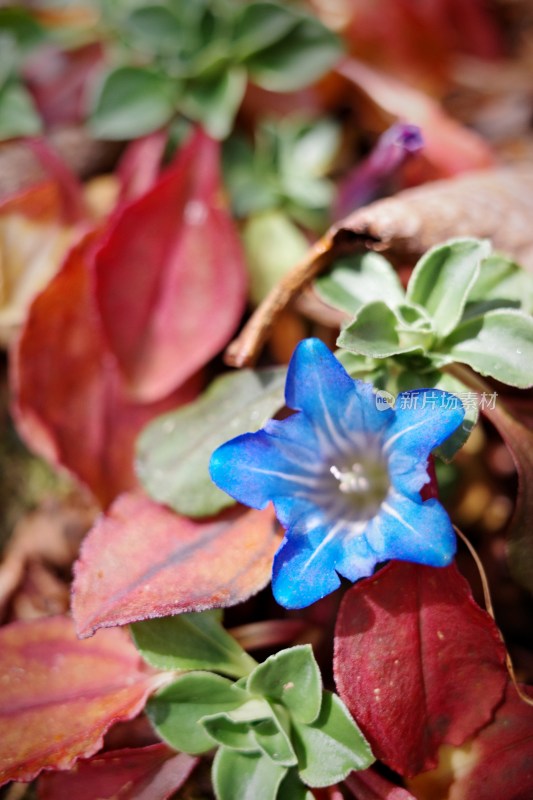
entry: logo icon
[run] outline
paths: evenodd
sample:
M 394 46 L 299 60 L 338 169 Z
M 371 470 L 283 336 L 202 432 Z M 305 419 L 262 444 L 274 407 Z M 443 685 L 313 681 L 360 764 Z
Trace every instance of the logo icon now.
M 377 410 L 384 411 L 390 408 L 394 408 L 395 402 L 395 397 L 390 393 L 384 390 L 378 390 L 375 395 L 375 401 Z

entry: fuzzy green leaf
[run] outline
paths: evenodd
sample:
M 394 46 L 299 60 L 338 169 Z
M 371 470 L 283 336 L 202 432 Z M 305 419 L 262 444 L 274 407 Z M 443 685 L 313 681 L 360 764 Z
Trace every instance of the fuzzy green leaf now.
M 244 7 L 236 17 L 233 37 L 234 55 L 240 59 L 246 59 L 254 53 L 272 45 L 288 34 L 291 29 L 298 23 L 298 17 L 291 9 L 274 2 L 252 2 Z
M 175 749 L 194 755 L 211 749 L 216 745 L 200 721 L 204 717 L 239 707 L 249 698 L 243 689 L 233 685 L 230 680 L 208 672 L 191 672 L 179 677 L 176 681 L 157 692 L 149 701 L 146 708 L 148 715 L 158 734 Z
M 258 744 L 253 731 L 248 722 L 237 722 L 231 719 L 226 715 L 216 715 L 207 717 L 203 719 L 201 724 L 215 742 L 226 747 L 242 752 L 251 752 L 260 753 L 261 749 Z
M 282 211 L 268 211 L 250 216 L 244 226 L 242 234 L 245 251 L 250 273 L 250 295 L 253 302 L 259 304 L 269 292 L 294 264 L 298 262 L 308 250 L 308 242 L 304 235 Z
M 392 308 L 404 301 L 404 291 L 397 274 L 388 261 L 377 253 L 368 252 L 343 258 L 336 262 L 330 272 L 315 280 L 314 289 L 324 302 L 354 316 L 364 305 L 377 301 L 383 301 Z
M 235 502 L 213 484 L 208 471 L 209 460 L 214 450 L 232 436 L 258 429 L 284 405 L 285 367 L 263 370 L 244 370 L 228 374 L 216 379 L 199 399 L 185 407 L 157 418 L 144 429 L 138 441 L 137 458 L 137 472 L 142 483 L 152 498 L 187 516 L 198 517 L 212 515 Z
M 158 669 L 189 670 L 210 670 L 236 677 L 247 675 L 254 667 L 256 663 L 225 630 L 218 619 L 218 614 L 212 611 L 200 613 L 191 613 L 134 623 L 131 628 L 135 644 L 147 662 Z
M 491 253 L 491 246 L 489 241 L 465 238 L 448 241 L 429 250 L 420 260 L 413 271 L 407 290 L 406 297 L 407 301 L 425 307 L 432 319 L 435 332 L 442 337 L 451 333 L 461 318 L 469 294 L 479 276 L 481 261 Z
M 479 316 L 480 311 L 492 309 L 496 307 L 514 307 L 529 313 L 533 313 L 533 277 L 517 264 L 503 255 L 496 253 L 487 258 L 482 262 L 479 276 L 477 280 L 469 294 L 464 316 Z
M 302 645 L 280 651 L 255 668 L 248 678 L 247 687 L 251 693 L 260 695 L 274 702 L 281 703 L 289 712 L 292 718 L 301 722 L 313 722 L 319 714 L 321 703 L 322 682 L 321 675 L 310 645 Z
M 288 771 L 279 788 L 276 800 L 314 800 L 314 796 L 302 782 L 299 777 L 298 770 L 296 767 Z
M 290 92 L 310 85 L 336 64 L 342 54 L 342 46 L 337 36 L 320 23 L 316 18 L 304 17 L 282 39 L 252 55 L 245 61 L 251 80 L 258 85 L 271 91 Z
M 126 21 L 125 30 L 134 36 L 136 44 L 141 46 L 156 54 L 164 52 L 171 53 L 179 48 L 187 31 L 183 23 L 171 9 L 161 4 L 154 4 L 140 7 L 133 10 Z
M 213 765 L 213 784 L 217 800 L 275 800 L 279 786 L 287 771 L 285 767 L 275 764 L 265 755 L 239 753 L 229 749 L 221 747 L 217 753 Z
M 527 388 L 533 385 L 533 318 L 517 310 L 497 309 L 475 318 L 469 318 L 456 327 L 452 334 L 438 344 L 433 355 L 436 361 L 440 358 L 443 364 L 455 361 L 466 364 L 482 375 L 492 377 L 504 383 L 521 388 Z
M 294 743 L 298 757 L 300 778 L 310 787 L 322 787 L 331 785 L 343 779 L 353 770 L 366 769 L 375 760 L 368 744 L 339 697 L 325 690 L 319 718 L 311 726 L 294 722 Z
M 236 114 L 243 98 L 246 86 L 246 71 L 238 66 L 231 69 L 223 69 L 215 75 L 202 78 L 188 84 L 181 103 L 181 110 L 193 119 L 201 122 L 208 133 L 215 139 L 223 139 L 231 132 Z
M 270 718 L 255 723 L 253 730 L 255 739 L 261 750 L 274 762 L 286 766 L 293 766 L 297 764 L 297 759 L 288 733 L 289 725 L 289 718 L 285 712 L 287 731 L 275 711 Z M 284 710 L 278 708 L 280 716 Z
M 382 358 L 405 353 L 424 353 L 429 346 L 433 337 L 430 331 L 414 321 L 410 324 L 400 318 L 398 311 L 394 311 L 385 303 L 381 301 L 376 301 L 363 306 L 357 314 L 353 322 L 344 329 L 337 340 L 337 345 L 349 351 L 374 358 Z M 418 309 L 410 309 L 418 313 Z
M 169 121 L 175 109 L 179 88 L 178 84 L 168 76 L 152 69 L 143 67 L 123 66 L 109 73 L 105 79 L 94 105 L 89 121 L 92 132 L 101 139 L 132 139 L 154 131 Z

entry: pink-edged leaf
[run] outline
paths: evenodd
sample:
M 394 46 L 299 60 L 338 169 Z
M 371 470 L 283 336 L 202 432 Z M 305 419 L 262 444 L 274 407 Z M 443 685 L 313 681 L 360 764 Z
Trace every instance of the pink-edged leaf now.
M 54 46 L 48 46 L 35 49 L 24 62 L 23 71 L 24 77 L 36 103 L 40 113 L 47 126 L 54 126 L 83 123 L 86 119 L 87 101 L 87 91 L 101 67 L 104 57 L 104 47 L 99 41 L 73 49 L 69 48 L 62 50 Z M 93 18 L 88 24 L 96 23 Z M 83 20 L 86 26 L 89 20 Z
M 497 403 L 494 409 L 488 408 L 482 411 L 494 425 L 510 450 L 519 476 L 519 484 L 514 513 L 509 528 L 508 554 L 509 566 L 514 578 L 525 588 L 533 593 L 533 430 L 524 425 L 505 410 L 502 404 Z
M 467 768 L 459 770 L 449 793 L 449 800 L 493 800 L 500 798 L 507 800 L 528 800 L 533 797 L 533 708 L 520 698 L 513 685 L 509 683 L 504 703 L 498 708 L 493 722 L 482 730 L 471 744 Z M 529 695 L 533 698 L 533 688 Z M 521 687 L 526 693 L 527 687 Z
M 415 800 L 414 796 L 407 790 L 392 783 L 377 772 L 371 768 L 363 771 L 354 772 L 345 780 L 345 784 L 352 794 L 358 800 Z
M 123 203 L 136 199 L 151 189 L 157 179 L 167 140 L 167 131 L 156 131 L 131 143 L 126 150 L 118 167 L 118 177 L 120 184 L 119 206 Z
M 413 776 L 436 765 L 438 748 L 445 743 L 459 745 L 488 722 L 505 689 L 507 677 L 504 663 L 505 651 L 496 627 L 490 616 L 475 604 L 468 584 L 455 567 L 435 568 L 394 561 L 370 579 L 358 583 L 344 597 L 337 620 L 335 644 L 335 679 L 340 695 L 357 721 L 377 757 L 402 775 Z
M 139 431 L 152 417 L 191 399 L 197 393 L 194 381 L 160 402 L 142 405 L 131 400 L 123 386 L 115 361 L 105 347 L 91 291 L 91 253 L 99 232 L 91 232 L 71 249 L 60 271 L 33 303 L 12 359 L 12 373 L 15 402 L 14 412 L 19 431 L 29 446 L 52 463 L 66 468 L 91 489 L 103 505 L 107 505 L 118 493 L 136 486 L 133 464 L 134 441 Z
M 164 744 L 156 744 L 144 747 L 110 751 L 100 754 L 88 760 L 79 760 L 71 772 L 57 772 L 41 776 L 38 786 L 39 800 L 64 800 L 69 797 L 78 800 L 142 800 L 166 800 L 183 785 L 199 760 L 184 753 L 176 753 Z
M 412 87 L 393 77 L 355 59 L 346 59 L 338 69 L 339 73 L 362 91 L 389 117 L 406 121 L 420 127 L 424 142 L 423 156 L 431 165 L 434 172 L 433 177 L 448 177 L 464 171 L 487 168 L 495 164 L 495 157 L 487 143 L 479 135 L 463 126 L 445 113 L 437 102 L 419 90 Z
M 106 240 L 96 256 L 96 293 L 106 337 L 132 392 L 140 399 L 153 400 L 167 394 L 181 384 L 221 350 L 235 330 L 244 308 L 246 289 L 246 270 L 236 227 L 225 205 L 220 180 L 219 145 L 199 130 L 179 152 L 175 161 L 148 193 L 130 204 L 117 216 Z
M 77 758 L 90 756 L 100 749 L 104 733 L 117 721 L 131 719 L 143 708 L 147 697 L 161 682 L 161 676 L 150 673 L 144 668 L 136 649 L 123 631 L 103 631 L 90 641 L 77 640 L 71 619 L 66 617 L 51 617 L 35 621 L 13 623 L 0 629 L 0 681 L 2 688 L 0 699 L 0 784 L 10 780 L 30 781 L 43 769 L 69 769 Z
M 89 637 L 97 628 L 125 624 L 144 619 L 237 604 L 263 588 L 269 581 L 273 555 L 279 543 L 272 510 L 268 508 L 262 511 L 234 508 L 216 517 L 199 521 L 183 517 L 139 494 L 125 494 L 119 497 L 86 537 L 75 570 L 72 611 L 79 635 Z

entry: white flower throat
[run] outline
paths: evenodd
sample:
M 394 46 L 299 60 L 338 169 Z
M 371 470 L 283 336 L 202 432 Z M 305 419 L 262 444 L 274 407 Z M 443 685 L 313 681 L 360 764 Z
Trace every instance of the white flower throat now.
M 334 479 L 332 488 L 337 496 L 336 505 L 346 514 L 352 515 L 355 513 L 359 519 L 368 519 L 375 515 L 386 497 L 390 487 L 389 475 L 386 461 L 380 455 L 374 453 L 364 457 L 359 457 L 350 462 L 330 465 L 329 472 Z

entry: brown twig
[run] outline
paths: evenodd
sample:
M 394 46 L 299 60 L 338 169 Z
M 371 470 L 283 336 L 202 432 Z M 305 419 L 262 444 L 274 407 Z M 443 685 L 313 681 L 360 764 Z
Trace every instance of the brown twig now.
M 515 689 L 520 699 L 528 705 L 533 707 L 533 698 L 525 694 L 521 689 L 517 681 L 511 657 L 505 643 L 504 637 L 496 623 L 495 615 L 491 597 L 489 583 L 482 563 L 480 558 L 472 544 L 457 526 L 453 525 L 455 532 L 464 543 L 468 549 L 474 560 L 479 573 L 484 597 L 484 601 L 487 612 L 495 622 L 497 630 L 505 649 L 505 661 L 508 672 Z

